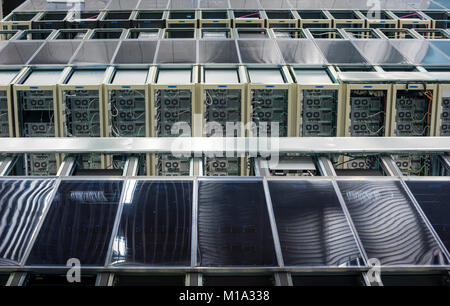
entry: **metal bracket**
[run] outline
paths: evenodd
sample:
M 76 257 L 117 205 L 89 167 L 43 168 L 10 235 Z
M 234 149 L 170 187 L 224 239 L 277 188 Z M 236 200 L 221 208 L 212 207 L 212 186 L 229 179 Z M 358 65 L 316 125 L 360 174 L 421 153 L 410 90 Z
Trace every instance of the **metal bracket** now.
M 293 286 L 292 278 L 290 273 L 286 272 L 278 272 L 274 274 L 275 281 L 275 285 L 278 286 Z
M 123 176 L 137 176 L 139 168 L 139 158 L 137 157 L 128 157 L 125 163 L 123 171 Z
M 9 278 L 6 284 L 6 286 L 23 286 L 27 275 L 27 273 L 23 272 L 13 272 L 15 273 L 11 273 Z
M 323 177 L 324 176 L 337 176 L 337 175 L 334 168 L 332 163 L 328 158 L 324 157 L 319 157 L 318 160 L 318 166 L 319 170 Z
M 388 176 L 394 176 L 398 177 L 399 176 L 403 176 L 403 174 L 395 162 L 392 157 L 388 156 L 382 156 L 381 159 L 381 165 L 383 169 Z
M 113 284 L 114 274 L 112 273 L 98 273 L 97 276 L 95 284 L 95 286 L 104 286 L 102 287 L 108 286 L 112 286 Z
M 57 175 L 58 176 L 71 176 L 73 173 L 75 169 L 76 163 L 76 158 L 72 156 L 67 156 L 62 163 L 58 170 Z
M 9 156 L 4 158 L 0 163 L 0 176 L 7 176 L 12 169 L 16 162 L 18 158 L 17 154 L 12 156 Z

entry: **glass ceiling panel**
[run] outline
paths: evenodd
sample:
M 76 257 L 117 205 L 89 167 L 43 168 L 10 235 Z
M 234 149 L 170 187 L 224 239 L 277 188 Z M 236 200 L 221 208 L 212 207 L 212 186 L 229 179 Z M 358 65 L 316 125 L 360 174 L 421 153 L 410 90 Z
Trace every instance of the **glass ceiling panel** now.
M 211 266 L 222 267 L 230 266 L 237 267 L 277 266 L 277 262 L 263 185 L 262 180 L 210 180 L 199 180 L 198 203 L 198 262 L 200 266 L 211 267 Z
M 46 217 L 26 262 L 26 266 L 65 266 L 69 258 L 78 258 L 82 266 L 104 266 L 122 190 L 123 180 L 63 180 L 60 185 Z
M 117 266 L 131 265 L 136 266 L 191 266 L 191 237 L 193 181 L 147 181 L 129 180 L 125 190 L 124 205 L 117 234 L 114 239 L 111 264 Z
M 309 40 L 302 40 L 298 41 L 290 40 L 278 40 L 277 42 L 285 62 L 288 64 L 299 64 L 318 65 L 322 65 L 327 63 L 321 52 L 314 43 L 313 41 Z
M 338 40 L 340 41 L 332 40 L 315 40 L 315 42 L 319 48 L 322 52 L 329 64 L 367 64 L 367 61 L 354 46 L 350 41 Z
M 447 249 L 450 251 L 450 203 L 449 199 L 450 181 L 439 181 L 409 180 L 405 182 L 409 188 L 436 232 Z
M 46 179 L 0 179 L 0 266 L 14 266 L 19 265 L 25 254 L 26 249 L 31 242 L 33 234 L 37 228 L 39 222 L 49 204 L 51 194 L 54 189 L 55 179 L 50 178 Z
M 409 64 L 408 60 L 396 49 L 387 41 L 383 40 L 378 40 L 374 41 L 370 40 L 361 40 L 357 41 L 352 42 L 359 50 L 368 60 L 372 64 L 376 65 L 379 64 Z
M 414 40 L 400 40 L 390 41 L 390 43 L 400 51 L 403 55 L 409 59 L 411 63 L 418 65 L 428 64 L 431 65 L 445 65 L 450 64 L 450 58 L 448 57 L 437 48 L 432 45 L 429 41 L 416 39 Z
M 312 181 L 269 181 L 269 187 L 285 266 L 319 266 L 342 267 L 355 267 L 364 265 L 363 257 L 358 248 L 357 244 L 333 187 L 332 182 L 328 180 Z
M 431 266 L 448 264 L 447 258 L 424 221 L 419 214 L 398 180 L 359 180 L 338 180 L 338 184 L 360 239 L 369 259 L 378 259 L 382 266 Z

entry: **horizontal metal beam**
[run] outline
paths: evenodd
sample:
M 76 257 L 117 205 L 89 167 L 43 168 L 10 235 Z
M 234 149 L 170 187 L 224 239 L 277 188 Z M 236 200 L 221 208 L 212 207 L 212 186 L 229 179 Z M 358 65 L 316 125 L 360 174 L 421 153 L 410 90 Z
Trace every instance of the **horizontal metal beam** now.
M 330 137 L 318 138 L 314 137 L 280 138 L 242 138 L 196 137 L 192 138 L 186 137 L 171 137 L 167 138 L 0 138 L 0 153 L 10 154 L 21 153 L 106 153 L 125 154 L 142 153 L 205 154 L 218 152 L 243 154 L 248 153 L 252 155 L 257 153 L 262 154 L 294 153 L 311 154 L 356 153 L 366 154 L 393 153 L 434 153 L 441 154 L 450 152 L 450 137 Z

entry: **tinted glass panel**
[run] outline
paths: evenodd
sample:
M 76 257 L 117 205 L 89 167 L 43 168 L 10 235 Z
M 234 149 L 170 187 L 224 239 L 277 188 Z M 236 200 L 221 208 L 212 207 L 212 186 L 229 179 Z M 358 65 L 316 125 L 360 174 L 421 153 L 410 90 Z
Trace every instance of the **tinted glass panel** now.
M 271 181 L 269 184 L 274 212 L 285 265 L 290 266 L 357 266 L 363 264 L 362 257 L 359 251 L 354 237 L 332 185 L 331 181 L 316 181 L 312 182 L 302 181 Z
M 438 265 L 447 264 L 447 261 L 437 242 L 421 217 L 413 206 L 411 201 L 402 187 L 399 181 L 359 180 L 341 180 L 338 184 L 364 248 L 369 258 L 378 259 L 382 265 L 390 266 L 407 265 Z
M 82 265 L 104 265 L 121 193 L 123 182 L 118 180 L 99 181 L 63 180 L 60 185 L 27 261 L 27 265 L 53 265 L 57 266 L 66 265 L 67 260 L 71 258 L 78 258 Z
M 27 179 L 13 180 L 0 180 L 0 266 L 11 265 L 18 265 L 23 258 L 26 249 L 30 242 L 45 209 L 49 203 L 49 197 L 54 187 L 55 179 L 45 179 L 31 180 Z
M 198 261 L 201 266 L 273 266 L 277 265 L 272 235 L 262 181 L 246 181 L 204 180 L 199 182 L 198 206 Z
M 191 255 L 191 231 L 192 197 L 193 184 L 189 181 L 140 181 L 130 180 L 127 184 L 124 202 L 124 206 L 118 232 L 113 244 L 112 264 L 119 265 L 163 265 L 186 266 L 190 265 Z
M 350 41 L 323 40 L 316 40 L 315 42 L 322 52 L 326 59 L 330 64 L 344 64 L 348 63 L 355 64 L 365 64 L 367 63 L 366 59 L 362 56 L 358 50 L 354 47 Z
M 448 250 L 450 250 L 450 201 L 449 197 L 450 185 L 450 181 L 407 181 L 407 184 L 423 211 L 442 241 Z

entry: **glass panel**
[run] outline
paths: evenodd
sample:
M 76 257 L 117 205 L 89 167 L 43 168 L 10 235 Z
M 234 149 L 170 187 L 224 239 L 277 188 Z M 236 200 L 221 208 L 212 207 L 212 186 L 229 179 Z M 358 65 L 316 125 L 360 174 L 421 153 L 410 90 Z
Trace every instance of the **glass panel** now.
M 118 231 L 113 243 L 112 257 L 111 264 L 116 265 L 138 265 L 179 266 L 189 266 L 191 262 L 191 225 L 193 181 L 144 181 L 130 180 L 127 184 L 124 200 L 124 206 Z
M 110 63 L 118 45 L 119 41 L 103 41 L 98 40 L 94 41 L 87 41 L 83 43 L 77 52 L 73 57 L 70 64 L 108 64 Z
M 169 8 L 174 10 L 179 9 L 194 9 L 198 7 L 198 5 L 197 0 L 171 0 Z
M 277 46 L 275 42 L 271 40 L 238 40 L 239 49 L 241 56 L 242 63 L 254 63 L 277 64 L 283 64 L 283 60 Z
M 199 43 L 199 63 L 239 63 L 239 59 L 236 46 L 235 41 L 223 41 L 201 40 Z
M 398 180 L 381 181 L 377 180 L 339 180 L 338 184 L 358 234 L 369 259 L 378 259 L 382 266 L 421 265 L 441 265 L 448 264 L 446 257 L 423 220 L 414 207 Z
M 155 52 L 156 54 L 157 41 L 123 41 L 118 51 L 116 56 L 113 61 L 113 63 L 118 64 L 152 64 L 154 60 Z
M 199 8 L 218 8 L 225 9 L 229 8 L 229 5 L 228 0 L 199 0 Z
M 42 44 L 44 42 L 32 41 L 18 41 L 16 42 L 9 42 L 4 48 L 0 48 L 0 65 L 22 65 L 26 64 L 29 60 Z
M 323 40 L 316 40 L 315 42 L 319 48 L 320 48 L 326 59 L 330 64 L 367 64 L 366 60 L 360 53 L 352 44 L 350 41 Z
M 445 40 L 441 41 L 433 41 L 431 42 L 433 46 L 437 47 L 440 50 L 445 53 L 445 54 L 448 58 L 450 55 L 450 41 L 448 40 Z
M 26 179 L 2 179 L 0 182 L 0 266 L 19 265 L 29 244 L 41 218 L 43 213 L 49 204 L 50 196 L 55 184 L 55 179 L 38 179 L 34 180 Z
M 107 9 L 108 10 L 134 10 L 139 2 L 141 0 L 113 0 L 108 4 Z
M 300 64 L 321 65 L 327 63 L 325 59 L 322 54 L 313 41 L 308 40 L 296 41 L 278 40 L 277 42 L 280 49 L 285 62 L 289 64 Z
M 446 64 L 450 64 L 450 59 L 446 56 L 437 48 L 430 44 L 430 42 L 425 40 L 413 40 L 401 41 L 398 40 L 389 42 L 393 45 L 414 64 L 431 64 L 436 65 L 440 64 L 444 65 Z
M 165 63 L 178 63 L 183 64 L 192 63 L 196 63 L 196 41 L 190 40 L 161 40 L 159 50 L 158 52 L 156 62 L 160 64 Z
M 360 253 L 354 236 L 340 204 L 331 182 L 327 180 L 320 181 L 270 181 L 269 185 L 273 207 L 285 265 L 290 266 L 327 266 L 344 267 L 364 265 L 363 257 Z
M 83 266 L 104 266 L 112 231 L 122 190 L 123 180 L 63 180 L 60 185 L 26 263 L 28 265 L 65 266 L 69 258 L 78 258 Z
M 354 41 L 353 43 L 359 50 L 368 60 L 372 64 L 409 64 L 408 60 L 396 49 L 387 41 L 380 40 L 374 41 L 366 41 Z
M 230 0 L 230 2 L 231 8 L 235 9 L 246 8 L 244 9 L 260 8 L 260 6 L 258 0 Z
M 428 219 L 444 244 L 446 248 L 450 251 L 450 203 L 449 199 L 450 181 L 407 181 L 406 183 L 411 191 Z
M 67 64 L 81 43 L 78 41 L 50 41 L 45 44 L 30 61 L 29 64 Z
M 149 9 L 163 9 L 167 8 L 169 1 L 170 0 L 142 0 L 138 6 L 138 9 L 142 10 Z
M 277 266 L 275 252 L 262 181 L 250 180 L 199 180 L 198 209 L 198 261 L 200 266 Z

